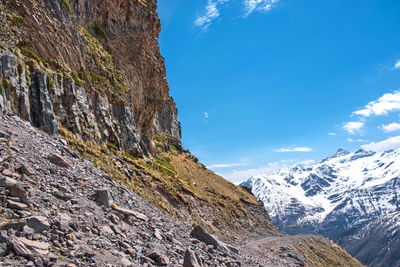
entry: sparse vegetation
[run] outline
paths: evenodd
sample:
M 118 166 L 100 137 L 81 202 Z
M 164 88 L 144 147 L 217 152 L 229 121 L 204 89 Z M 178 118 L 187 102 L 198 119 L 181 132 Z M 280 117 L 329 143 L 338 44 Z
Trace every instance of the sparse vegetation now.
M 89 71 L 82 72 L 80 80 L 87 80 L 95 85 L 97 84 L 101 84 L 101 86 L 95 86 L 94 89 L 98 90 L 103 95 L 111 96 L 123 101 L 124 100 L 123 95 L 128 91 L 128 80 L 124 73 L 114 65 L 112 57 L 99 40 L 93 36 L 91 34 L 86 28 L 80 25 L 76 25 L 79 32 L 85 43 L 85 60 L 88 64 Z
M 106 39 L 107 37 L 101 25 L 97 24 L 96 23 L 93 27 L 93 30 L 96 36 L 97 37 L 101 39 Z
M 111 143 L 109 143 L 108 142 L 107 147 L 111 149 L 118 150 L 118 148 L 115 144 Z
M 40 63 L 44 62 L 43 61 L 43 59 L 37 54 L 33 51 L 28 48 L 24 47 L 21 47 L 20 50 L 23 55 L 27 57 L 31 58 Z
M 50 75 L 52 74 L 47 74 L 46 81 L 47 83 L 47 87 L 49 91 L 54 90 L 55 86 L 55 82 L 52 76 Z
M 83 157 L 91 161 L 98 167 L 107 173 L 115 180 L 131 189 L 147 200 L 175 216 L 185 220 L 189 213 L 193 220 L 199 223 L 204 222 L 205 227 L 209 222 L 205 221 L 203 211 L 207 213 L 207 220 L 212 220 L 212 224 L 222 229 L 231 223 L 234 218 L 245 218 L 249 215 L 247 205 L 260 205 L 253 195 L 218 176 L 211 171 L 203 168 L 201 164 L 197 163 L 195 157 L 186 152 L 159 152 L 158 156 L 152 160 L 144 158 L 136 158 L 126 152 L 122 152 L 113 144 L 98 145 L 93 142 L 85 142 L 70 132 L 64 129 L 59 130 L 64 139 L 68 141 L 70 147 L 80 152 Z M 196 199 L 196 205 L 202 205 L 201 209 L 192 206 L 192 198 Z M 263 225 L 262 227 L 268 228 L 273 231 L 272 225 Z M 133 173 L 132 177 L 126 173 Z
M 6 14 L 7 19 L 13 24 L 18 26 L 23 20 L 23 17 L 11 11 L 7 11 Z
M 73 8 L 69 0 L 61 0 L 65 7 L 67 11 L 67 13 L 71 15 L 73 12 Z
M 163 137 L 159 135 L 155 135 L 154 138 L 154 140 L 160 143 L 163 143 L 165 141 Z

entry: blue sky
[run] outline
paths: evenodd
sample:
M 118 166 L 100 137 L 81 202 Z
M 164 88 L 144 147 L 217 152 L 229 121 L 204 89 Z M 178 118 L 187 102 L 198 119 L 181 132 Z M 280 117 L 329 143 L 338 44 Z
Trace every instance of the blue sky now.
M 339 148 L 355 150 L 360 147 L 377 150 L 400 146 L 400 106 L 400 57 L 400 0 L 336 0 L 332 1 L 310 0 L 159 0 L 159 11 L 162 27 L 160 39 L 161 51 L 166 61 L 168 82 L 179 110 L 179 118 L 182 123 L 184 146 L 214 171 L 235 182 L 247 179 L 251 176 L 304 161 L 319 160 L 333 153 Z

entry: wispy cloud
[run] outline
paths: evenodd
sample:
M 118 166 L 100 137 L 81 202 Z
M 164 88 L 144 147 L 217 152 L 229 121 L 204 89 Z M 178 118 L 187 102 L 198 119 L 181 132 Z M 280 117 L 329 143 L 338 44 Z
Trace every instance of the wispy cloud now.
M 202 15 L 198 16 L 195 20 L 195 25 L 204 29 L 205 31 L 211 24 L 211 23 L 221 15 L 221 11 L 227 3 L 233 0 L 208 0 Z M 270 10 L 278 4 L 279 0 L 241 0 L 244 11 L 244 17 L 248 16 L 254 12 L 265 12 Z
M 195 25 L 204 28 L 202 29 L 207 29 L 213 20 L 219 17 L 220 16 L 219 7 L 222 4 L 227 1 L 221 0 L 208 0 L 207 4 L 205 8 L 205 11 L 203 15 L 196 18 L 195 23 Z
M 353 113 L 354 115 L 358 115 L 366 117 L 373 115 L 379 116 L 380 115 L 385 115 L 391 112 L 400 110 L 400 91 L 394 91 L 393 93 L 389 93 L 385 94 L 377 100 L 369 103 L 362 109 L 358 110 Z
M 208 112 L 205 112 L 204 114 L 204 118 L 207 119 L 209 116 Z
M 330 136 L 336 136 L 337 134 L 338 133 L 331 132 L 327 134 Z
M 293 147 L 289 148 L 280 148 L 273 151 L 275 152 L 312 152 L 313 150 L 312 148 L 308 147 Z
M 359 139 L 347 138 L 347 141 L 353 143 L 361 143 L 369 141 L 364 139 Z
M 388 124 L 384 125 L 381 125 L 380 128 L 381 129 L 385 132 L 390 133 L 388 132 L 392 132 L 400 130 L 400 123 L 393 122 L 393 123 Z
M 400 69 L 400 59 L 396 61 L 394 65 L 394 69 Z
M 382 141 L 380 142 L 373 142 L 369 144 L 362 146 L 361 148 L 368 151 L 382 152 L 396 149 L 400 147 L 400 136 L 396 136 Z
M 263 12 L 271 10 L 278 2 L 280 0 L 245 0 L 244 2 L 245 12 L 245 16 L 247 16 L 254 12 L 254 11 L 258 11 Z
M 230 168 L 234 167 L 245 166 L 249 165 L 249 163 L 229 163 L 225 164 L 213 164 L 206 167 L 210 169 L 225 168 Z
M 350 134 L 354 135 L 357 131 L 361 130 L 361 128 L 366 124 L 363 122 L 348 122 L 344 124 L 342 128 Z

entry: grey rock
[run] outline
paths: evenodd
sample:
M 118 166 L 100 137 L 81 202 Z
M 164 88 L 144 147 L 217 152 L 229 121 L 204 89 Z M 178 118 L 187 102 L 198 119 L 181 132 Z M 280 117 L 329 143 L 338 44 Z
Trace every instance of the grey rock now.
M 50 225 L 46 217 L 42 216 L 34 216 L 26 219 L 26 224 L 36 232 L 42 232 L 48 230 L 50 227 Z
M 28 206 L 25 204 L 15 201 L 11 200 L 7 200 L 7 207 L 12 209 L 23 210 L 28 210 Z
M 49 246 L 50 248 L 49 244 L 37 241 L 35 241 L 29 240 L 25 238 L 11 237 L 13 238 L 9 238 L 8 242 L 12 248 L 15 253 L 15 254 L 28 258 L 32 258 L 33 256 L 42 255 L 46 255 L 48 252 Z
M 67 168 L 68 168 L 72 167 L 70 163 L 66 160 L 61 155 L 53 153 L 49 157 L 50 162 L 60 167 Z
M 114 207 L 113 209 L 118 212 L 125 216 L 126 217 L 132 216 L 136 218 L 137 219 L 144 221 L 148 221 L 149 220 L 147 216 L 141 213 L 128 209 L 118 207 Z
M 191 230 L 190 236 L 195 238 L 209 245 L 211 245 L 219 249 L 233 252 L 238 253 L 238 250 L 232 246 L 230 246 L 217 239 L 217 238 L 210 234 L 205 231 L 201 226 L 197 225 L 196 225 L 192 231 Z
M 110 192 L 108 188 L 101 188 L 103 189 L 96 190 L 96 202 L 97 202 L 105 207 L 109 207 L 111 203 L 111 197 Z
M 48 91 L 47 80 L 47 74 L 43 72 L 33 72 L 31 78 L 32 84 L 30 88 L 31 110 L 31 114 L 32 123 L 36 126 L 51 134 L 56 134 L 58 131 L 58 122 L 56 119 L 51 98 L 51 97 Z
M 17 197 L 19 198 L 21 202 L 27 203 L 28 201 L 28 194 L 24 187 L 22 185 L 18 184 L 13 184 L 7 187 L 10 191 L 10 195 L 13 197 Z
M 184 258 L 183 267 L 200 267 L 202 266 L 200 258 L 197 255 L 197 254 L 192 251 L 188 249 L 185 252 Z

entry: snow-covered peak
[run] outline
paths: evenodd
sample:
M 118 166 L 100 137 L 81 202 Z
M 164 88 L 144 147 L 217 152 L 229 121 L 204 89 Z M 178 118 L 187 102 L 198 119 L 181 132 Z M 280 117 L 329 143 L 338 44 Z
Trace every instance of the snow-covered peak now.
M 299 209 L 297 221 L 319 222 L 323 220 L 339 206 L 356 191 L 363 190 L 372 190 L 375 186 L 383 185 L 393 179 L 400 176 L 400 149 L 388 152 L 377 152 L 366 151 L 361 149 L 355 152 L 349 152 L 340 148 L 334 155 L 316 164 L 309 166 L 299 165 L 291 169 L 282 169 L 276 172 L 257 176 L 251 178 L 241 185 L 251 188 L 256 197 L 263 201 L 266 208 L 272 217 L 276 216 L 281 217 L 286 215 L 289 209 L 293 214 L 293 209 Z M 397 207 L 389 203 L 380 203 L 378 207 L 367 207 L 373 209 L 379 209 L 384 206 L 384 210 L 388 212 L 395 210 Z M 299 211 L 304 211 L 301 216 Z

